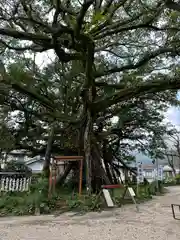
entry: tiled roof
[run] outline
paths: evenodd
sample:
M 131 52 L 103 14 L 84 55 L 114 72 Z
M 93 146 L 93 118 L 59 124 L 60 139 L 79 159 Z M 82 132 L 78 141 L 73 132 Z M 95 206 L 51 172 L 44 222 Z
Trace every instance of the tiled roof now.
M 142 166 L 144 170 L 151 170 L 155 169 L 155 166 L 153 165 L 144 165 Z

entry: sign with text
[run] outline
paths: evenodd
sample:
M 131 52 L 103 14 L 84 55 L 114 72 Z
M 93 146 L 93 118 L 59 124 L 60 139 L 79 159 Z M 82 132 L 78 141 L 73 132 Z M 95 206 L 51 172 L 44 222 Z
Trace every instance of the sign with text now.
M 153 180 L 156 180 L 157 178 L 157 170 L 155 168 L 153 171 Z
M 142 166 L 142 162 L 138 162 L 137 165 L 137 182 L 139 183 L 143 183 L 144 181 L 143 170 Z
M 162 181 L 163 179 L 163 168 L 160 164 L 160 167 L 159 165 L 157 169 L 154 169 L 154 175 L 156 180 L 158 180 Z
M 157 176 L 158 180 L 162 181 L 163 179 L 163 167 L 161 166 L 158 167 L 158 172 Z

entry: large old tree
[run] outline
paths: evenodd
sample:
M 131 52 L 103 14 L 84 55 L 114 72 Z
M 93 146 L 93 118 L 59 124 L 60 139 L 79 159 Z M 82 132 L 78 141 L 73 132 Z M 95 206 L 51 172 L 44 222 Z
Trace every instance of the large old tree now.
M 1 103 L 12 110 L 19 110 L 18 127 L 11 129 L 12 138 L 15 139 L 13 144 L 34 151 L 44 151 L 44 143 L 49 143 L 46 152 L 46 167 L 48 168 L 49 151 L 56 148 L 58 153 L 60 149 L 70 148 L 75 154 L 84 154 L 87 171 L 87 188 L 91 191 L 92 182 L 96 187 L 105 182 L 113 182 L 114 171 L 118 171 L 116 164 L 112 163 L 114 155 L 120 160 L 132 145 L 131 141 L 137 140 L 143 142 L 141 146 L 146 145 L 146 141 L 153 139 L 165 130 L 161 124 L 162 118 L 161 112 L 167 108 L 169 103 L 176 103 L 176 90 L 180 88 L 180 82 L 178 65 L 180 52 L 179 37 L 180 4 L 172 1 L 156 1 L 110 0 L 62 0 L 44 0 L 40 1 L 34 0 L 2 0 L 0 6 L 0 47 L 2 59 L 0 76 L 1 84 L 0 88 L 1 98 Z M 34 54 L 54 50 L 55 61 L 42 69 L 38 69 L 32 58 L 28 58 L 28 53 Z M 119 116 L 118 124 L 112 125 L 109 121 L 114 116 Z M 139 146 L 135 141 L 134 148 Z

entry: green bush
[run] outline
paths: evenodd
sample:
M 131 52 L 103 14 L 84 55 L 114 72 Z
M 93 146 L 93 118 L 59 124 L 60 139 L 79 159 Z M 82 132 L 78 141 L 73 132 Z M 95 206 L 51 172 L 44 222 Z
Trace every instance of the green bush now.
M 54 212 L 60 212 L 69 210 L 74 211 L 84 211 L 82 212 L 91 211 L 98 211 L 106 207 L 106 204 L 103 196 L 93 195 L 89 196 L 83 193 L 81 197 L 79 197 L 78 194 L 73 193 L 67 188 L 60 189 L 56 191 L 57 192 L 50 197 L 52 198 L 48 198 L 48 180 L 45 178 L 37 178 L 35 182 L 31 186 L 29 192 L 23 193 L 15 193 L 11 192 L 2 194 L 0 201 L 0 216 L 11 215 L 33 215 L 38 213 L 43 214 L 48 214 Z M 138 199 L 139 201 L 150 199 L 156 192 L 156 184 L 154 181 L 153 183 L 139 186 L 139 194 Z M 120 206 L 127 203 L 132 203 L 132 201 L 125 200 L 122 202 L 123 189 L 116 189 L 113 194 L 113 199 L 116 206 Z M 136 191 L 136 185 L 133 186 L 134 191 Z
M 176 184 L 180 184 L 180 174 L 177 174 L 175 178 Z
M 5 193 L 1 195 L 0 202 L 0 216 L 15 215 L 33 215 L 38 213 L 43 214 L 48 214 L 65 208 L 67 210 L 85 211 L 94 210 L 99 210 L 102 205 L 102 199 L 97 199 L 97 196 L 95 195 L 88 197 L 85 194 L 80 197 L 76 194 L 69 193 L 69 189 L 65 189 L 61 190 L 61 189 L 54 194 L 52 194 L 51 198 L 48 198 L 48 179 L 44 178 L 37 178 L 35 182 L 30 186 L 30 191 L 25 193 L 17 192 L 18 193 L 11 192 Z
M 45 179 L 39 179 L 36 183 L 31 185 L 30 190 L 30 191 L 26 193 L 24 193 L 16 192 L 18 193 L 10 192 L 2 194 L 1 198 L 0 199 L 0 215 L 4 215 L 6 212 L 6 215 L 20 215 L 35 214 L 36 210 L 38 209 L 40 213 L 49 213 L 50 211 L 48 196 L 48 181 Z
M 158 193 L 156 192 L 163 193 L 163 185 L 162 181 L 158 181 L 158 188 L 157 186 L 157 182 L 155 181 L 152 182 L 144 185 L 140 185 L 139 190 L 140 196 L 138 197 L 143 198 L 152 198 L 152 195 L 156 195 Z
M 178 174 L 174 177 L 169 177 L 163 180 L 163 183 L 168 186 L 172 186 L 175 185 L 180 184 L 180 174 Z
M 18 172 L 27 173 L 25 174 L 29 173 L 30 174 L 32 170 L 23 162 L 15 161 L 16 160 L 12 160 L 8 162 L 7 162 L 4 167 L 5 168 L 1 169 L 1 171 L 8 172 Z
M 104 200 L 101 195 L 99 198 L 96 194 L 90 196 L 86 195 L 82 195 L 80 198 L 77 193 L 72 196 L 66 196 L 65 203 L 67 209 L 73 211 L 84 211 L 82 212 L 99 210 L 103 207 L 104 203 Z
M 172 186 L 177 184 L 177 179 L 173 177 L 170 177 L 165 179 L 164 178 L 163 182 L 165 185 L 169 186 L 173 185 Z

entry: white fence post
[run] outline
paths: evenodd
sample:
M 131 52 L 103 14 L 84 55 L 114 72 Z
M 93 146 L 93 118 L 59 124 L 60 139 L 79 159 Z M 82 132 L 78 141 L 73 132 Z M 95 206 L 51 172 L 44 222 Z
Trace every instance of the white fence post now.
M 22 192 L 29 191 L 29 189 L 31 182 L 31 177 L 28 175 L 27 177 L 26 175 L 22 173 L 10 172 L 0 172 L 0 192 Z M 22 176 L 23 175 L 25 176 Z

